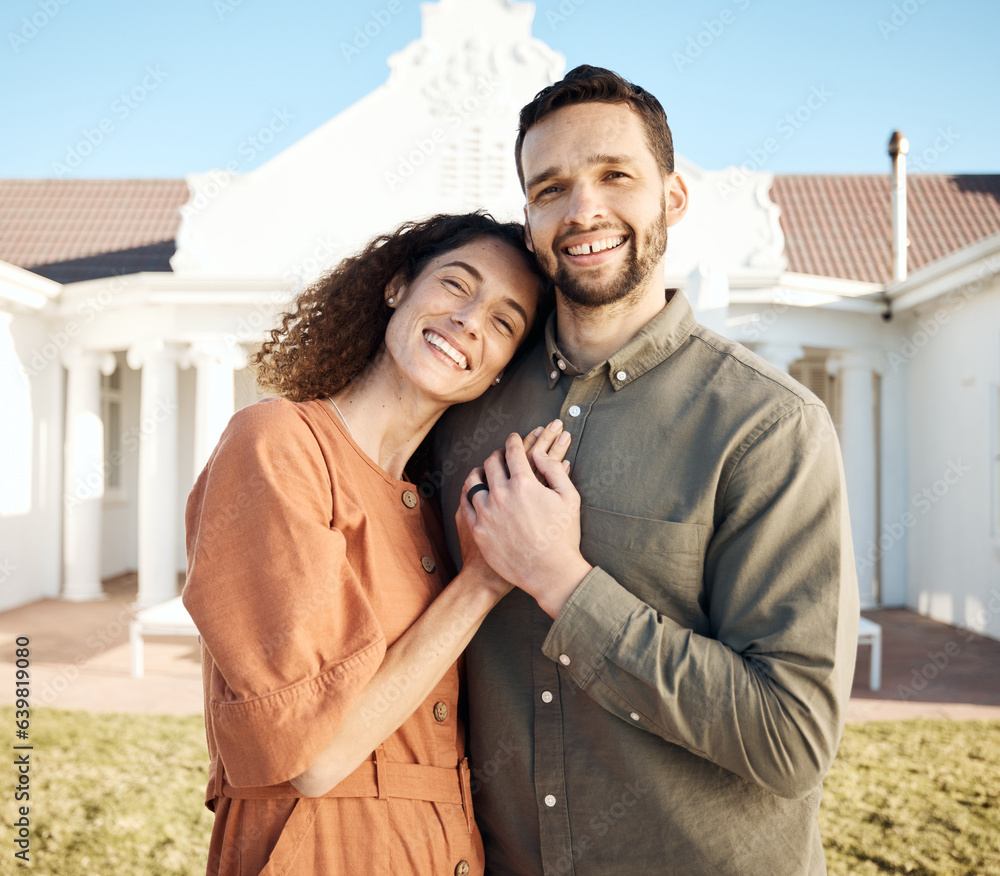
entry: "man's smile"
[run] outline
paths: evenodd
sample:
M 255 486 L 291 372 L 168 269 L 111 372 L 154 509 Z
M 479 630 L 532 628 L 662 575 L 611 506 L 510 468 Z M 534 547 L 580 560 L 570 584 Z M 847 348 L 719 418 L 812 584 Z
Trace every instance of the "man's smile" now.
M 577 244 L 564 249 L 570 255 L 577 256 L 601 252 L 605 250 L 617 248 L 623 244 L 628 237 L 624 235 L 609 237 L 594 241 Z

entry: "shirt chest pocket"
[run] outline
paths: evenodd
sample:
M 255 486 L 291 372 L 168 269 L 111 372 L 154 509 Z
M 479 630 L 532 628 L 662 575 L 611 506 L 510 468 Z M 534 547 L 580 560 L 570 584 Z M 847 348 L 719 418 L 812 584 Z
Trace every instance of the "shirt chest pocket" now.
M 659 612 L 702 635 L 709 633 L 703 578 L 705 552 L 711 529 L 705 525 L 672 522 L 615 513 L 584 505 L 581 509 L 582 551 L 588 562 L 601 567 L 633 594 Z

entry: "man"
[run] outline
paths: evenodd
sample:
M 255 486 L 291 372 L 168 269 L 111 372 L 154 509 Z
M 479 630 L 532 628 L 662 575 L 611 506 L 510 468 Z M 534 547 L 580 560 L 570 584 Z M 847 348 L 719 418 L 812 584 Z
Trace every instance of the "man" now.
M 683 219 L 687 188 L 674 169 L 671 137 L 661 105 L 650 94 L 601 68 L 578 67 L 523 108 L 516 150 L 530 247 L 556 287 L 556 306 L 543 338 L 482 400 L 451 411 L 436 441 L 446 520 L 458 507 L 468 466 L 499 448 L 465 484 L 486 483 L 472 494 L 476 540 L 491 566 L 517 586 L 487 618 L 467 653 L 475 798 L 491 874 L 599 876 L 642 873 L 772 876 L 826 872 L 817 822 L 822 780 L 836 752 L 853 674 L 859 604 L 838 446 L 827 411 L 807 390 L 742 347 L 697 324 L 682 293 L 665 289 L 663 260 L 668 228 Z M 535 480 L 516 435 L 558 417 L 571 434 L 572 481 L 559 466 L 536 461 L 552 489 Z

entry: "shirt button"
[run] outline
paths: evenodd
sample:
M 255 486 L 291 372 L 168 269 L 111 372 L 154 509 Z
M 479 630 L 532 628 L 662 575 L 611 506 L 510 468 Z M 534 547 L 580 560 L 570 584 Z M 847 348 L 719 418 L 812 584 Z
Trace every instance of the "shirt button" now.
M 569 407 L 567 413 L 572 417 L 578 417 L 581 413 L 581 407 L 577 405 L 573 405 Z
M 459 861 L 455 868 L 455 876 L 467 876 L 470 872 L 470 863 L 464 859 Z
M 567 666 L 569 665 L 571 661 L 569 656 L 565 654 L 561 654 L 558 659 L 562 665 Z
M 557 365 L 560 370 L 565 370 L 567 366 L 566 365 L 565 361 L 561 359 L 560 359 L 558 360 L 557 361 Z
M 553 694 L 549 691 L 543 691 L 541 694 L 541 700 L 545 703 L 551 703 L 553 699 Z
M 424 556 L 421 560 L 421 564 L 425 571 L 429 573 L 433 573 L 436 569 L 436 565 L 434 561 L 429 557 Z
M 446 703 L 442 702 L 436 702 L 433 708 L 433 714 L 436 721 L 443 722 L 448 718 L 448 707 Z
M 625 381 L 627 378 L 627 371 L 621 370 L 616 373 L 616 377 L 618 381 Z
M 555 380 L 558 376 L 558 371 L 552 371 L 550 375 L 550 379 Z
M 556 805 L 556 797 L 550 794 L 545 796 L 544 801 L 545 805 L 551 808 Z
M 633 721 L 638 721 L 641 719 L 640 718 L 639 714 L 635 712 L 630 712 L 630 716 Z
M 407 490 L 402 493 L 402 501 L 405 506 L 412 509 L 417 505 L 418 501 L 416 494 L 413 491 Z

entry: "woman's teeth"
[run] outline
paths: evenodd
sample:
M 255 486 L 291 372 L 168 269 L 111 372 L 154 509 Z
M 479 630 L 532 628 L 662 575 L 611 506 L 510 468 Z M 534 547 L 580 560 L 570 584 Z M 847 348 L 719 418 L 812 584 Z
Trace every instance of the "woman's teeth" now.
M 433 331 L 425 330 L 423 333 L 425 340 L 432 346 L 449 357 L 463 370 L 467 370 L 468 364 L 466 357 L 454 348 L 442 337 Z

